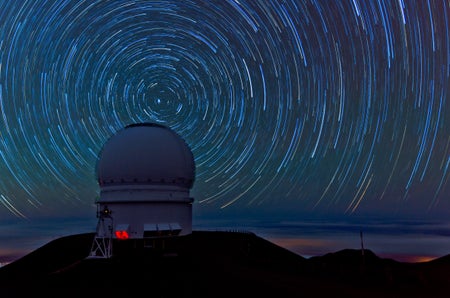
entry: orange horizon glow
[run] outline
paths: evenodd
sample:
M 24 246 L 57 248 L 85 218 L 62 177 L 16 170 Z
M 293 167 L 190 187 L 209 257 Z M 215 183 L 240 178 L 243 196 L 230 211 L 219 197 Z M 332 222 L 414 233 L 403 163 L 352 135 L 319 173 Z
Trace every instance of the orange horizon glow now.
M 319 256 L 331 252 L 328 248 L 332 247 L 336 247 L 336 243 L 330 240 L 317 239 L 301 238 L 277 237 L 279 238 L 273 238 L 267 239 L 270 241 L 280 246 L 298 254 L 304 257 Z M 381 252 L 373 251 L 378 257 L 383 258 L 392 259 L 399 262 L 414 263 L 422 263 L 431 261 L 435 259 L 439 258 L 439 256 L 433 255 L 416 255 L 412 254 L 390 253 L 385 253 Z
M 398 254 L 380 254 L 379 256 L 382 258 L 386 258 L 393 259 L 400 262 L 415 263 L 422 263 L 431 261 L 438 258 L 438 256 L 424 255 L 418 255 Z

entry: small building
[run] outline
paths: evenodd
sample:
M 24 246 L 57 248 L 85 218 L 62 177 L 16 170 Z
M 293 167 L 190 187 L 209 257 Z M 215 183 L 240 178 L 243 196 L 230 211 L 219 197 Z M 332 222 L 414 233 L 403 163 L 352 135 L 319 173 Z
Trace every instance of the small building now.
M 111 257 L 112 241 L 134 239 L 149 239 L 187 235 L 192 232 L 192 204 L 194 199 L 189 195 L 195 179 L 195 164 L 192 152 L 184 140 L 170 128 L 158 124 L 148 123 L 131 124 L 119 131 L 106 142 L 101 150 L 96 168 L 100 190 L 100 196 L 96 203 L 98 208 L 97 215 L 99 219 L 95 238 L 91 252 L 91 257 Z

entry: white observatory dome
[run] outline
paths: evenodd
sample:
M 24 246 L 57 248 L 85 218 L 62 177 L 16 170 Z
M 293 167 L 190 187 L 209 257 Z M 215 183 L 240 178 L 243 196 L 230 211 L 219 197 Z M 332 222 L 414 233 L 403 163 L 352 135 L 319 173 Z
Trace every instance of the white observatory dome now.
M 195 164 L 192 152 L 184 140 L 170 128 L 158 124 L 146 123 L 127 125 L 106 141 L 99 155 L 97 166 L 98 181 L 100 189 L 100 196 L 97 202 L 97 215 L 99 219 L 96 234 L 91 252 L 92 257 L 110 257 L 112 248 L 110 239 L 121 241 L 142 239 L 145 247 L 153 246 L 155 239 L 187 235 L 192 232 L 192 204 L 194 200 L 190 195 L 190 190 L 193 186 L 195 178 Z
M 190 149 L 183 139 L 171 129 L 161 125 L 150 123 L 131 124 L 119 131 L 108 140 L 104 145 L 99 157 L 97 168 L 98 181 L 101 188 L 108 188 L 112 187 L 116 188 L 127 185 L 149 185 L 170 186 L 189 189 L 192 188 L 195 178 L 195 164 L 193 155 Z

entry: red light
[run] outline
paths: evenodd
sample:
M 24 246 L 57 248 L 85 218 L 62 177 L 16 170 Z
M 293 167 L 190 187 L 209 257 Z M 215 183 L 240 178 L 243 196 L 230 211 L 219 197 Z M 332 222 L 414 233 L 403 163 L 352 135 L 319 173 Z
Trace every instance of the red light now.
M 123 230 L 118 230 L 114 232 L 116 233 L 115 234 L 117 238 L 121 240 L 125 240 L 129 238 L 128 232 Z

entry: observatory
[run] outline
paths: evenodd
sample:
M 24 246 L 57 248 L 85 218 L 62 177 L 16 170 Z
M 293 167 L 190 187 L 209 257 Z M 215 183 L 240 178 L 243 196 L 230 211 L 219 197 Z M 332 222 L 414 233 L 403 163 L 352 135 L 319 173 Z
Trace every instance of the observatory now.
M 104 145 L 99 155 L 97 166 L 97 176 L 100 189 L 100 195 L 97 201 L 97 215 L 99 219 L 92 249 L 90 255 L 94 257 L 110 257 L 113 241 L 137 239 L 149 240 L 160 238 L 186 235 L 192 233 L 192 205 L 193 199 L 189 195 L 195 179 L 195 164 L 193 155 L 189 147 L 181 137 L 169 128 L 158 124 L 148 123 L 130 124 L 112 136 Z

